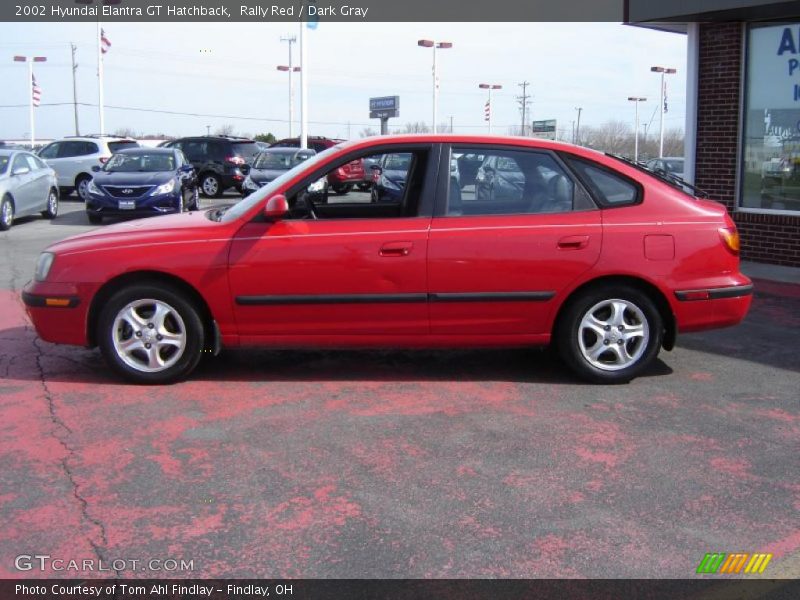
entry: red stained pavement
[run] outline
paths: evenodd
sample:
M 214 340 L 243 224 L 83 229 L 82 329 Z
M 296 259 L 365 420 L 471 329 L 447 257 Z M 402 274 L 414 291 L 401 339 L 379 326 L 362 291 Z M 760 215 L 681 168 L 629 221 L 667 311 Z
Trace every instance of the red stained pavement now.
M 237 577 L 690 577 L 706 551 L 773 552 L 776 567 L 800 553 L 798 442 L 800 438 L 800 361 L 795 347 L 800 300 L 796 287 L 774 284 L 759 288 L 750 317 L 738 328 L 684 337 L 647 375 L 625 386 L 603 387 L 580 384 L 546 351 L 360 352 L 232 352 L 203 364 L 191 381 L 168 387 L 138 387 L 121 383 L 108 373 L 97 350 L 55 346 L 38 340 L 26 320 L 17 292 L 0 290 L 0 550 L 0 576 L 85 576 L 85 572 L 17 572 L 13 562 L 16 555 L 41 553 L 64 559 L 193 559 L 195 571 L 179 573 L 135 571 L 124 576 Z

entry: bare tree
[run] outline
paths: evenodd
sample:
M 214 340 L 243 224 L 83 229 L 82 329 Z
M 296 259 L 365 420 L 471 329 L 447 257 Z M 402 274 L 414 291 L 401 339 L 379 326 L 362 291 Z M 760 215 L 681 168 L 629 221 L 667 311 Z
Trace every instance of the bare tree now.
M 596 127 L 588 127 L 582 128 L 581 137 L 585 145 L 605 152 L 628 155 L 633 153 L 633 134 L 632 127 L 626 122 L 616 120 L 612 120 Z
M 429 133 L 430 129 L 423 121 L 417 121 L 419 122 L 406 123 L 404 128 L 399 133 L 411 134 L 418 133 Z
M 379 134 L 373 128 L 369 127 L 365 127 L 359 132 L 359 136 L 362 138 L 377 136 Z
M 235 127 L 231 124 L 227 124 L 217 128 L 215 131 L 215 135 L 224 136 L 229 136 L 233 135 Z
M 119 137 L 127 137 L 134 138 L 138 135 L 136 131 L 128 127 L 120 128 L 116 129 L 113 135 Z

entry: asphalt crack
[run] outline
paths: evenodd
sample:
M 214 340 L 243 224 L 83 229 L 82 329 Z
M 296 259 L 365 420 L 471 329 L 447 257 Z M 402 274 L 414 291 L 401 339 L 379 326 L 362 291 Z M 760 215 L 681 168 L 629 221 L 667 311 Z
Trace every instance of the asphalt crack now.
M 67 437 L 73 434 L 72 429 L 61 419 L 57 413 L 53 396 L 46 379 L 42 360 L 44 356 L 38 337 L 34 336 L 32 343 L 36 351 L 35 360 L 40 381 L 47 404 L 49 416 L 53 424 L 52 435 L 66 451 L 67 455 L 62 458 L 60 462 L 61 469 L 70 483 L 73 496 L 80 506 L 81 515 L 85 522 L 89 523 L 95 527 L 99 533 L 101 544 L 97 543 L 90 535 L 86 535 L 86 540 L 92 548 L 98 559 L 113 569 L 117 577 L 121 577 L 122 573 L 114 567 L 105 554 L 103 547 L 108 546 L 108 542 L 105 525 L 101 521 L 90 514 L 88 501 L 81 494 L 80 487 L 70 466 L 70 460 L 76 457 L 76 450 L 67 442 Z

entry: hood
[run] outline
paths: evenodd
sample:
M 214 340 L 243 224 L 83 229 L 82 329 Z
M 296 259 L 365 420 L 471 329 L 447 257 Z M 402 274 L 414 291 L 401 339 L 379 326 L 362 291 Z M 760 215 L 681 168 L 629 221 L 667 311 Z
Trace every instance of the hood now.
M 211 236 L 218 237 L 220 228 L 227 228 L 230 224 L 213 221 L 205 217 L 206 211 L 198 211 L 144 218 L 101 227 L 85 233 L 76 235 L 51 245 L 46 250 L 59 254 L 66 254 L 101 250 L 111 247 L 175 241 L 185 241 L 195 239 L 199 241 L 207 240 Z
M 175 177 L 175 173 L 171 171 L 145 172 L 102 172 L 95 173 L 93 179 L 97 185 L 128 185 L 133 186 L 160 185 L 166 183 Z
M 257 183 L 269 182 L 286 173 L 286 170 L 257 169 L 251 169 L 250 176 L 253 181 Z

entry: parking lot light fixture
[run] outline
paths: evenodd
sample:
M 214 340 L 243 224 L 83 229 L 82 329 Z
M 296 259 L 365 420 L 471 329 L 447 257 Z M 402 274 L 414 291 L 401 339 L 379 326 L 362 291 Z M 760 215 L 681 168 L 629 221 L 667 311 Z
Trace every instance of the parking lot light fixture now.
M 433 80 L 433 113 L 432 132 L 437 133 L 438 97 L 438 77 L 436 53 L 437 49 L 450 49 L 454 45 L 450 42 L 437 42 L 433 40 L 423 39 L 417 41 L 419 47 L 430 48 L 433 50 L 433 64 L 432 68 Z
M 638 106 L 639 102 L 643 102 L 646 101 L 646 97 L 638 97 L 632 96 L 628 97 L 628 101 L 631 101 L 635 103 L 635 129 L 634 127 L 635 135 L 634 162 L 638 162 L 638 147 L 639 125 L 639 110 Z
M 40 56 L 29 57 L 21 55 L 16 55 L 12 58 L 14 62 L 24 62 L 28 64 L 26 83 L 25 88 L 29 101 L 30 140 L 31 148 L 32 152 L 35 147 L 35 131 L 34 108 L 38 103 L 34 104 L 33 64 L 33 62 L 39 63 L 48 61 L 46 57 Z
M 482 83 L 477 86 L 481 89 L 485 89 L 488 90 L 489 97 L 488 98 L 488 109 L 486 112 L 486 119 L 488 122 L 488 132 L 491 136 L 492 132 L 492 91 L 498 89 L 502 89 L 502 85 L 496 84 L 490 84 Z
M 665 80 L 664 78 L 665 74 L 675 74 L 678 69 L 660 66 L 651 66 L 651 72 L 660 73 L 661 77 L 660 100 L 661 100 L 660 113 L 660 135 L 659 158 L 663 158 L 664 130 L 664 115 L 666 111 L 666 97 Z

